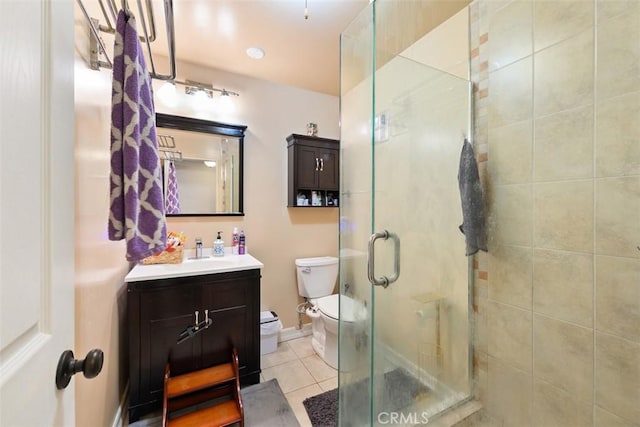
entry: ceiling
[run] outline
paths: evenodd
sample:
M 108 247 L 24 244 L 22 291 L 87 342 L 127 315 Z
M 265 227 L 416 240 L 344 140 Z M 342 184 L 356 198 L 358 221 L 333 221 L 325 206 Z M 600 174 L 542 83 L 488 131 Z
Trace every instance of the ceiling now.
M 332 95 L 339 95 L 340 34 L 367 4 L 369 0 L 307 0 L 308 20 L 304 18 L 305 0 L 173 0 L 174 12 L 176 60 L 188 62 Z M 154 52 L 162 54 L 167 53 L 162 2 L 153 0 L 159 36 L 152 46 Z M 98 4 L 98 0 L 82 0 L 91 16 L 103 19 Z M 257 60 L 248 57 L 245 50 L 250 47 L 260 47 L 266 52 L 264 58 Z M 128 1 L 136 15 L 137 5 L 133 0 Z M 182 77 L 178 67 L 178 78 Z M 115 0 L 119 6 L 121 0 Z

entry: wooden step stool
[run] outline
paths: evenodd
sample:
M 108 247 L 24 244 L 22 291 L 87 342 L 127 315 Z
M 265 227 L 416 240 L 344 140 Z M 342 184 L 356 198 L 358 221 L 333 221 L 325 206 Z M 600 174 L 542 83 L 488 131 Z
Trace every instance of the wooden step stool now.
M 197 371 L 171 377 L 170 372 L 170 363 L 166 364 L 164 380 L 163 415 L 163 427 L 219 427 L 237 424 L 241 427 L 244 427 L 244 416 L 240 388 L 237 350 L 232 348 L 231 362 L 207 368 Z

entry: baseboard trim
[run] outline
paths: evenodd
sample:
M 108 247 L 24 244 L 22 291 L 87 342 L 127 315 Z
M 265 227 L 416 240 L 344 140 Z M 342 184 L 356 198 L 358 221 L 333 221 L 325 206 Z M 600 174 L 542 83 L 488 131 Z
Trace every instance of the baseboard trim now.
M 312 330 L 311 323 L 307 323 L 302 326 L 301 330 L 295 327 L 284 328 L 280 331 L 279 338 L 279 342 L 283 342 L 288 341 L 306 336 L 312 335 Z
M 129 424 L 126 423 L 127 413 L 127 406 L 129 387 L 128 381 L 121 397 L 120 403 L 115 414 L 113 424 L 112 422 L 112 427 L 124 427 Z

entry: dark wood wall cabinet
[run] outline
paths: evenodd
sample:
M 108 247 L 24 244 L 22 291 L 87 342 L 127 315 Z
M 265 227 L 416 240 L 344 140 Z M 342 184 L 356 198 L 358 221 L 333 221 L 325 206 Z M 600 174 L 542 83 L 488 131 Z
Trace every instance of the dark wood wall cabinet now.
M 224 273 L 128 282 L 129 369 L 129 419 L 132 423 L 145 414 L 161 408 L 163 395 L 163 376 L 166 363 L 170 359 L 172 376 L 228 362 L 232 344 L 238 350 L 241 384 L 254 384 L 259 382 L 260 364 L 260 269 L 251 269 Z M 196 332 L 192 327 L 198 322 L 203 326 L 207 319 L 211 319 L 211 325 L 207 327 L 201 326 Z
M 328 207 L 338 206 L 339 202 L 339 140 L 296 134 L 287 137 L 288 162 L 288 207 Z

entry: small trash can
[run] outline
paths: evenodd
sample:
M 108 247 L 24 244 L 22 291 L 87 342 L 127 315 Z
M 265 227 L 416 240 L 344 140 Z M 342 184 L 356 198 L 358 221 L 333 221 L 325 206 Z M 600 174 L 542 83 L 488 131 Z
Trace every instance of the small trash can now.
M 260 354 L 263 355 L 277 351 L 278 333 L 282 328 L 282 324 L 275 312 L 271 311 L 265 311 L 260 313 L 260 333 L 261 339 Z

